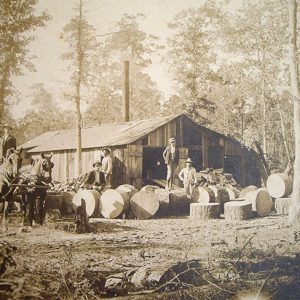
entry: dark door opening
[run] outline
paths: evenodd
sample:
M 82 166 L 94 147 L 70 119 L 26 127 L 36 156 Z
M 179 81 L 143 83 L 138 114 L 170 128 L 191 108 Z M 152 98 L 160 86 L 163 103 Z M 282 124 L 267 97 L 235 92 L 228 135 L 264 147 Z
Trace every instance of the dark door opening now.
M 188 153 L 188 157 L 192 159 L 193 163 L 193 167 L 195 168 L 197 172 L 201 171 L 203 169 L 202 160 L 202 153 L 201 149 L 199 150 L 190 150 L 189 148 Z
M 232 174 L 234 179 L 239 183 L 241 183 L 241 157 L 239 156 L 228 156 L 228 155 L 224 157 L 224 171 Z
M 143 179 L 146 181 L 150 181 L 153 179 L 164 179 L 166 178 L 167 170 L 163 157 L 163 152 L 165 148 L 159 148 L 161 147 L 154 148 L 148 147 L 144 147 L 143 156 Z

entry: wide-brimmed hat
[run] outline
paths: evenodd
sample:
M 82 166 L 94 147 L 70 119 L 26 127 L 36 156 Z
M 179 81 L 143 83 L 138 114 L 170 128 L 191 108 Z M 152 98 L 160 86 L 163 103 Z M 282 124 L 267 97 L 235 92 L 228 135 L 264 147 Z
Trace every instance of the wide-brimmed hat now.
M 175 142 L 177 140 L 173 137 L 172 136 L 169 140 L 170 143 Z
M 6 123 L 3 125 L 3 128 L 7 128 L 12 129 L 12 126 L 10 124 Z
M 105 147 L 105 148 L 102 149 L 102 151 L 106 151 L 105 150 L 109 153 L 111 152 L 110 149 Z
M 93 167 L 98 166 L 102 166 L 102 165 L 101 161 L 98 160 L 93 163 Z
M 186 163 L 192 163 L 194 162 L 190 159 L 192 158 L 187 158 Z

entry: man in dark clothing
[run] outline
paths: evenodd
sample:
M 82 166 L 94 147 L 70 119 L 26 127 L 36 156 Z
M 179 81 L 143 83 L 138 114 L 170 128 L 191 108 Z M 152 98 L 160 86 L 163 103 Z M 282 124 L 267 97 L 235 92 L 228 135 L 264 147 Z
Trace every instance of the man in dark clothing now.
M 97 161 L 93 163 L 93 170 L 89 172 L 87 178 L 81 187 L 88 189 L 94 189 L 100 192 L 102 191 L 105 185 L 105 179 L 104 174 L 101 170 L 101 167 L 102 165 L 100 161 Z
M 179 151 L 177 147 L 176 146 L 176 141 L 174 137 L 171 137 L 169 140 L 170 146 L 167 146 L 163 153 L 163 157 L 166 165 L 167 165 L 167 179 L 166 188 L 167 190 L 171 190 L 172 188 L 175 172 L 179 162 Z
M 0 140 L 0 158 L 3 157 L 5 158 L 10 149 L 15 150 L 16 148 L 16 139 L 10 134 L 10 130 L 13 128 L 8 124 L 5 124 L 3 127 L 4 132 Z

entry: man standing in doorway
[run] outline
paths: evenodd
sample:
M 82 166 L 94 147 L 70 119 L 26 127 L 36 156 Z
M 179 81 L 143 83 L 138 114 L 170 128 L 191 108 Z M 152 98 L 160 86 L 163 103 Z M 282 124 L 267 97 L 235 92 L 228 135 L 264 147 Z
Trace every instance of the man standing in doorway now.
M 103 148 L 102 151 L 104 157 L 102 160 L 102 170 L 105 176 L 106 188 L 111 188 L 112 184 L 112 176 L 113 166 L 113 162 L 112 158 L 110 154 L 110 150 L 107 148 Z
M 180 171 L 178 175 L 179 179 L 183 182 L 184 186 L 184 190 L 186 194 L 191 198 L 193 186 L 197 184 L 196 170 L 193 166 L 192 168 L 192 161 L 189 157 L 186 161 L 186 167 Z
M 166 147 L 166 148 L 163 153 L 163 157 L 166 165 L 167 165 L 167 178 L 166 189 L 170 191 L 173 187 L 173 183 L 175 172 L 179 162 L 179 151 L 177 147 L 176 146 L 176 141 L 174 137 L 171 137 L 169 140 L 170 145 Z
M 11 135 L 10 130 L 11 132 L 12 128 L 9 124 L 5 124 L 3 127 L 3 133 L 2 138 L 0 141 L 1 145 L 0 146 L 0 159 L 1 157 L 5 158 L 10 149 L 15 150 L 16 148 L 16 141 L 15 137 Z

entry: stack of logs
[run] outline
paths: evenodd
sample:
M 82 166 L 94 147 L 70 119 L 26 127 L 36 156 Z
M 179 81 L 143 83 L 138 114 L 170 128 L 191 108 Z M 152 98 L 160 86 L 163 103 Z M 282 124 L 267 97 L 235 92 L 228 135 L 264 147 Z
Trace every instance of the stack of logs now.
M 272 197 L 275 198 L 275 208 L 278 214 L 287 214 L 290 205 L 291 199 L 286 197 L 290 195 L 292 188 L 292 181 L 286 174 L 272 174 L 268 179 L 266 189 L 253 186 L 249 186 L 243 189 L 237 184 L 231 174 L 227 173 L 223 173 L 222 169 L 207 169 L 197 173 L 197 185 L 194 186 L 191 196 L 186 195 L 180 187 L 170 191 L 154 186 L 149 185 L 144 187 L 139 191 L 131 185 L 125 184 L 113 189 L 106 190 L 101 194 L 93 190 L 84 190 L 80 189 L 80 185 L 84 180 L 86 175 L 84 174 L 78 178 L 64 183 L 56 184 L 51 192 L 57 191 L 60 195 L 52 195 L 52 197 L 63 198 L 61 205 L 69 214 L 75 211 L 77 207 L 81 205 L 81 199 L 85 199 L 87 215 L 90 216 L 109 218 L 125 218 L 147 219 L 154 216 L 181 215 L 190 215 L 192 220 L 218 219 L 223 212 L 226 221 L 234 221 L 248 219 L 255 215 L 262 217 L 267 216 L 274 206 Z

